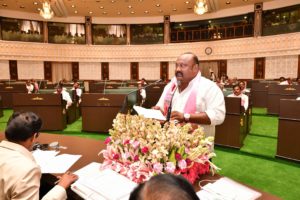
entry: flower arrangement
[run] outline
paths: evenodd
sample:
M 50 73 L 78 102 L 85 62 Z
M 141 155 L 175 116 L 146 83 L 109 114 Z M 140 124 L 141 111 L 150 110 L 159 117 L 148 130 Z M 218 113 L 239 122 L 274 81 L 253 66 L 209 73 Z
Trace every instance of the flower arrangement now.
M 105 141 L 107 148 L 98 153 L 103 155 L 104 161 L 100 168 L 104 169 L 109 168 L 127 177 L 133 181 L 139 183 L 144 182 L 154 175 L 164 173 L 180 174 L 192 183 L 201 175 L 207 173 L 211 170 L 213 174 L 218 169 L 209 159 L 215 156 L 213 152 L 213 137 L 205 137 L 203 130 L 199 125 L 197 129 L 193 130 L 191 124 L 179 125 L 172 123 L 166 123 L 162 128 L 159 121 L 151 119 L 147 119 L 142 116 L 118 114 L 113 123 L 113 127 L 109 132 L 110 136 Z

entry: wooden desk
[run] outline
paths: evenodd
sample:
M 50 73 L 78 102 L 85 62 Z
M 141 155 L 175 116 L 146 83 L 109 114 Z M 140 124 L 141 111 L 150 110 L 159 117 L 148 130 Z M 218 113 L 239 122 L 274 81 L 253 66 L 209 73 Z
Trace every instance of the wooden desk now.
M 215 141 L 215 145 L 226 146 L 240 149 L 243 145 L 243 142 L 247 132 L 247 128 L 246 124 L 247 122 L 246 117 L 244 114 L 244 109 L 241 105 L 241 98 L 229 97 L 225 97 L 226 116 L 224 121 L 223 124 L 216 126 Z
M 294 160 L 300 162 L 300 106 L 300 101 L 296 100 L 286 99 L 281 99 L 280 102 L 279 121 L 278 128 L 278 132 L 277 151 L 276 156 L 279 157 Z
M 8 85 L 6 84 L 1 84 L 0 87 L 0 96 L 2 96 L 2 101 L 4 109 L 5 108 L 13 108 L 13 94 L 18 93 L 27 93 L 27 91 L 26 87 L 25 82 L 23 83 L 12 83 Z
M 124 103 L 124 101 L 127 95 L 123 94 L 100 94 L 92 93 L 86 94 L 82 94 L 81 110 L 82 114 L 82 131 L 99 132 L 107 132 L 112 126 L 113 120 L 121 109 Z
M 41 133 L 37 141 L 42 144 L 47 144 L 56 141 L 62 146 L 66 146 L 68 149 L 60 149 L 61 153 L 75 154 L 79 154 L 83 156 L 70 168 L 70 171 L 75 171 L 79 169 L 92 162 L 103 162 L 103 157 L 99 157 L 98 154 L 102 149 L 106 148 L 104 141 L 85 138 L 78 137 L 74 136 L 67 136 L 63 135 L 51 134 Z M 263 194 L 258 200 L 279 200 L 280 198 L 270 194 L 254 188 L 246 185 L 246 186 L 255 190 Z M 201 176 L 200 180 L 216 180 L 222 177 L 219 175 L 215 175 L 213 176 L 209 175 Z M 69 199 L 81 199 L 79 196 L 70 190 L 68 190 L 68 195 Z M 50 179 L 55 180 L 55 176 L 49 174 L 42 177 L 45 179 Z M 195 191 L 199 191 L 198 181 L 194 185 Z M 4 140 L 4 133 L 0 133 L 0 140 Z M 49 181 L 47 180 L 41 180 L 44 181 Z M 201 185 L 205 185 L 205 183 Z M 53 181 L 52 184 L 53 186 Z
M 269 114 L 273 114 L 277 115 L 279 114 L 280 104 L 280 99 L 296 99 L 297 97 L 297 93 L 299 93 L 300 91 L 300 85 L 270 85 L 268 89 L 267 104 L 267 113 Z
M 13 95 L 13 102 L 14 108 L 13 106 L 14 111 L 31 111 L 35 113 L 40 116 L 43 122 L 41 130 L 62 130 L 66 128 L 66 110 L 61 95 L 53 94 L 25 94 L 17 93 Z
M 3 110 L 2 101 L 2 97 L 0 95 L 0 117 L 4 116 L 3 115 Z

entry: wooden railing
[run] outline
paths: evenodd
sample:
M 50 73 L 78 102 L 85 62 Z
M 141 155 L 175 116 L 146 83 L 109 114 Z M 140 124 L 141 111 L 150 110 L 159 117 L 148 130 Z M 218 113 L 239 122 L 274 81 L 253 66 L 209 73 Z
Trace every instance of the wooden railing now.
M 202 41 L 215 40 L 228 39 L 245 37 L 249 37 L 253 36 L 253 24 L 247 24 L 243 25 L 227 27 L 217 28 L 202 29 L 188 30 L 184 30 L 172 31 L 171 34 L 171 41 L 172 43 L 187 42 L 193 42 Z

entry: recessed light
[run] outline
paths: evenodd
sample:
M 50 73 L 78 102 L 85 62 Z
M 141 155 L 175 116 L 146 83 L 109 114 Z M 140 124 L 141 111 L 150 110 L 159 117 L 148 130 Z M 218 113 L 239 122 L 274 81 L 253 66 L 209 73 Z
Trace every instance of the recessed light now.
M 230 1 L 226 1 L 227 6 L 228 4 L 232 4 L 231 3 Z
M 175 8 L 171 9 L 174 11 L 177 11 L 177 9 Z
M 148 14 L 150 12 L 146 10 L 146 11 L 143 12 L 146 14 Z
M 193 9 L 192 7 L 189 7 L 187 8 L 188 10 Z
M 107 14 L 106 10 L 105 12 L 104 10 L 103 14 Z
M 130 5 L 128 5 L 128 8 L 131 9 L 133 7 Z
M 2 4 L 3 7 L 7 7 L 7 4 Z
M 121 14 L 120 10 L 119 12 L 117 12 L 118 15 L 122 15 Z
M 35 2 L 32 4 L 37 5 L 38 5 L 38 2 Z
M 156 4 L 156 7 L 160 7 L 160 4 Z
M 75 5 L 71 5 L 72 8 L 75 8 Z
M 76 14 L 79 12 L 76 10 L 73 12 Z
M 23 9 L 26 7 L 22 5 L 21 4 L 20 8 Z
M 115 0 L 111 0 L 111 3 L 115 3 Z
M 210 20 L 207 22 L 211 23 L 213 21 Z
M 129 13 L 133 14 L 136 12 L 132 11 Z
M 104 9 L 104 6 L 100 6 L 100 9 Z
M 158 12 L 162 13 L 163 11 L 162 10 L 158 10 Z
M 247 16 L 244 16 L 244 19 L 247 19 Z
M 89 10 L 89 14 L 92 14 L 94 12 L 90 11 Z
M 42 8 L 37 8 L 38 11 L 42 10 L 40 9 Z
M 244 0 L 242 1 L 247 2 L 249 0 Z
M 99 1 L 101 0 L 96 0 L 97 3 L 101 2 Z
M 191 3 L 189 1 L 185 1 L 186 5 L 187 4 Z

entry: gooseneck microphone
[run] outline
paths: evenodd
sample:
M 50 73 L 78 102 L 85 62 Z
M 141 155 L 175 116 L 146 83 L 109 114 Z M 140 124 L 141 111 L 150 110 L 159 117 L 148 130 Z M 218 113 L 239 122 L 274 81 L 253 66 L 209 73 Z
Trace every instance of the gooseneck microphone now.
M 129 95 L 138 91 L 141 89 L 145 89 L 150 86 L 154 85 L 161 82 L 163 80 L 161 79 L 160 79 L 156 81 L 143 87 L 139 89 L 134 90 L 128 93 L 124 99 L 124 101 L 122 105 L 121 110 L 120 109 L 119 113 L 125 113 L 125 109 L 128 101 L 128 97 Z
M 179 88 L 181 85 L 181 81 L 177 81 L 177 85 L 172 95 L 169 106 L 167 112 L 166 122 L 169 122 L 170 120 L 172 108 L 172 101 L 174 96 L 177 89 L 179 89 Z

